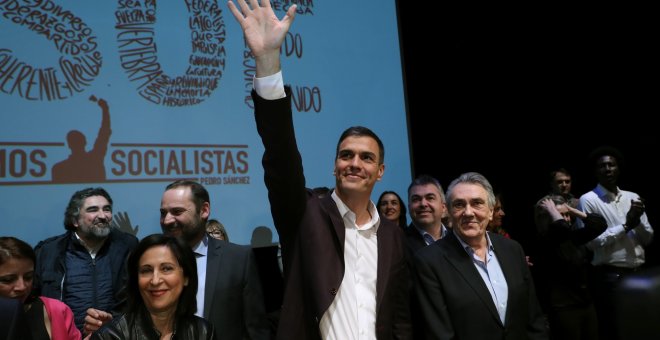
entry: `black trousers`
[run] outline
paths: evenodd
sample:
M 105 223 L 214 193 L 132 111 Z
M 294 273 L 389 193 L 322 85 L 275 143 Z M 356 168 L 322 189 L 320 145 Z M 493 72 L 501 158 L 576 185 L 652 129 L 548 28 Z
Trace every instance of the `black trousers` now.
M 592 286 L 592 290 L 596 312 L 598 320 L 600 339 L 607 340 L 617 340 L 625 338 L 620 337 L 620 332 L 617 326 L 619 320 L 627 316 L 622 314 L 616 302 L 616 296 L 618 287 L 621 281 L 627 276 L 636 273 L 640 268 L 627 268 L 604 265 L 593 267 L 590 282 Z

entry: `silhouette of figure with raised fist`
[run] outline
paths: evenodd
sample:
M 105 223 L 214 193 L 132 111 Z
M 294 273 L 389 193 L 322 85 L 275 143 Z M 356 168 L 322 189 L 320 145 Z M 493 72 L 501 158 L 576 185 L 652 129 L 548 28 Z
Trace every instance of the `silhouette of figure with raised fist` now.
M 93 149 L 88 152 L 85 149 L 87 143 L 85 135 L 77 130 L 71 130 L 67 135 L 67 143 L 72 152 L 68 158 L 54 165 L 52 169 L 52 182 L 57 183 L 79 183 L 102 182 L 106 180 L 104 161 L 111 133 L 109 107 L 107 102 L 103 99 L 98 99 L 92 95 L 89 99 L 97 103 L 102 110 L 102 122 Z

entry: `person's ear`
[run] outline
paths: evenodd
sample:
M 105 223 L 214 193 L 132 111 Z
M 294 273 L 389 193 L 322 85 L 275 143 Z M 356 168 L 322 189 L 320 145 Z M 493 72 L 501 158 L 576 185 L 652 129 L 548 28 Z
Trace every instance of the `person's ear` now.
M 379 181 L 381 180 L 383 175 L 384 175 L 385 166 L 384 164 L 380 164 L 379 167 L 377 179 L 377 181 Z
M 208 219 L 208 218 L 210 214 L 210 206 L 209 202 L 204 202 L 201 208 L 200 215 L 200 216 L 203 220 Z

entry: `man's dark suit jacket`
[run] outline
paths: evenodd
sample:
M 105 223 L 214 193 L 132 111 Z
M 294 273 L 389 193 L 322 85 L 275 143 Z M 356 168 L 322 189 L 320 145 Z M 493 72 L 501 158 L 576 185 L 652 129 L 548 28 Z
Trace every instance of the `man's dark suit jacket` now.
M 344 274 L 344 249 L 345 228 L 343 220 L 330 194 L 321 199 L 310 190 L 306 189 L 301 157 L 298 151 L 292 121 L 290 88 L 286 87 L 287 97 L 279 100 L 263 100 L 253 91 L 257 128 L 265 148 L 263 160 L 265 182 L 268 190 L 272 216 L 280 238 L 284 268 L 285 290 L 277 338 L 284 340 L 320 339 L 319 322 L 337 294 Z M 381 219 L 377 235 L 378 242 L 376 332 L 378 339 L 405 339 L 411 336 L 408 289 L 410 276 L 406 260 L 404 240 L 400 228 L 385 219 Z
M 404 232 L 406 237 L 406 242 L 411 255 L 414 255 L 420 249 L 427 246 L 427 245 L 422 236 L 412 222 L 405 228 Z
M 238 245 L 208 237 L 208 247 L 203 317 L 213 324 L 217 334 L 222 334 L 222 338 L 231 339 L 270 339 L 269 327 L 266 318 L 261 285 L 254 256 L 250 247 Z
M 493 248 L 506 279 L 508 287 L 508 301 L 504 326 L 501 321 L 489 291 L 467 252 L 463 248 L 454 232 L 450 231 L 447 235 L 433 244 L 419 250 L 415 258 L 415 291 L 424 321 L 423 339 L 547 339 L 547 332 L 522 247 L 517 242 L 489 232 Z

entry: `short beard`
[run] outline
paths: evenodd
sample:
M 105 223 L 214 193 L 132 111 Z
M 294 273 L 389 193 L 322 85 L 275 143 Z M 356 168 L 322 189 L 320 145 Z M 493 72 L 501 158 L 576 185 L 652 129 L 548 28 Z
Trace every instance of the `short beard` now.
M 85 228 L 80 228 L 83 233 L 89 238 L 99 240 L 105 239 L 111 232 L 111 227 L 109 222 L 105 222 L 100 226 L 95 224 Z
M 193 225 L 182 225 L 177 222 L 172 226 L 167 227 L 161 226 L 162 231 L 166 235 L 176 237 L 181 240 L 185 243 L 189 245 L 194 246 L 195 241 L 198 241 L 199 236 L 205 232 L 205 226 L 200 219 L 197 219 Z M 180 234 L 175 236 L 173 230 L 177 230 L 180 231 Z
M 205 226 L 198 223 L 197 227 L 191 228 L 183 228 L 181 237 L 184 241 L 186 243 L 192 246 L 195 241 L 198 241 L 201 233 L 202 235 L 205 231 Z

